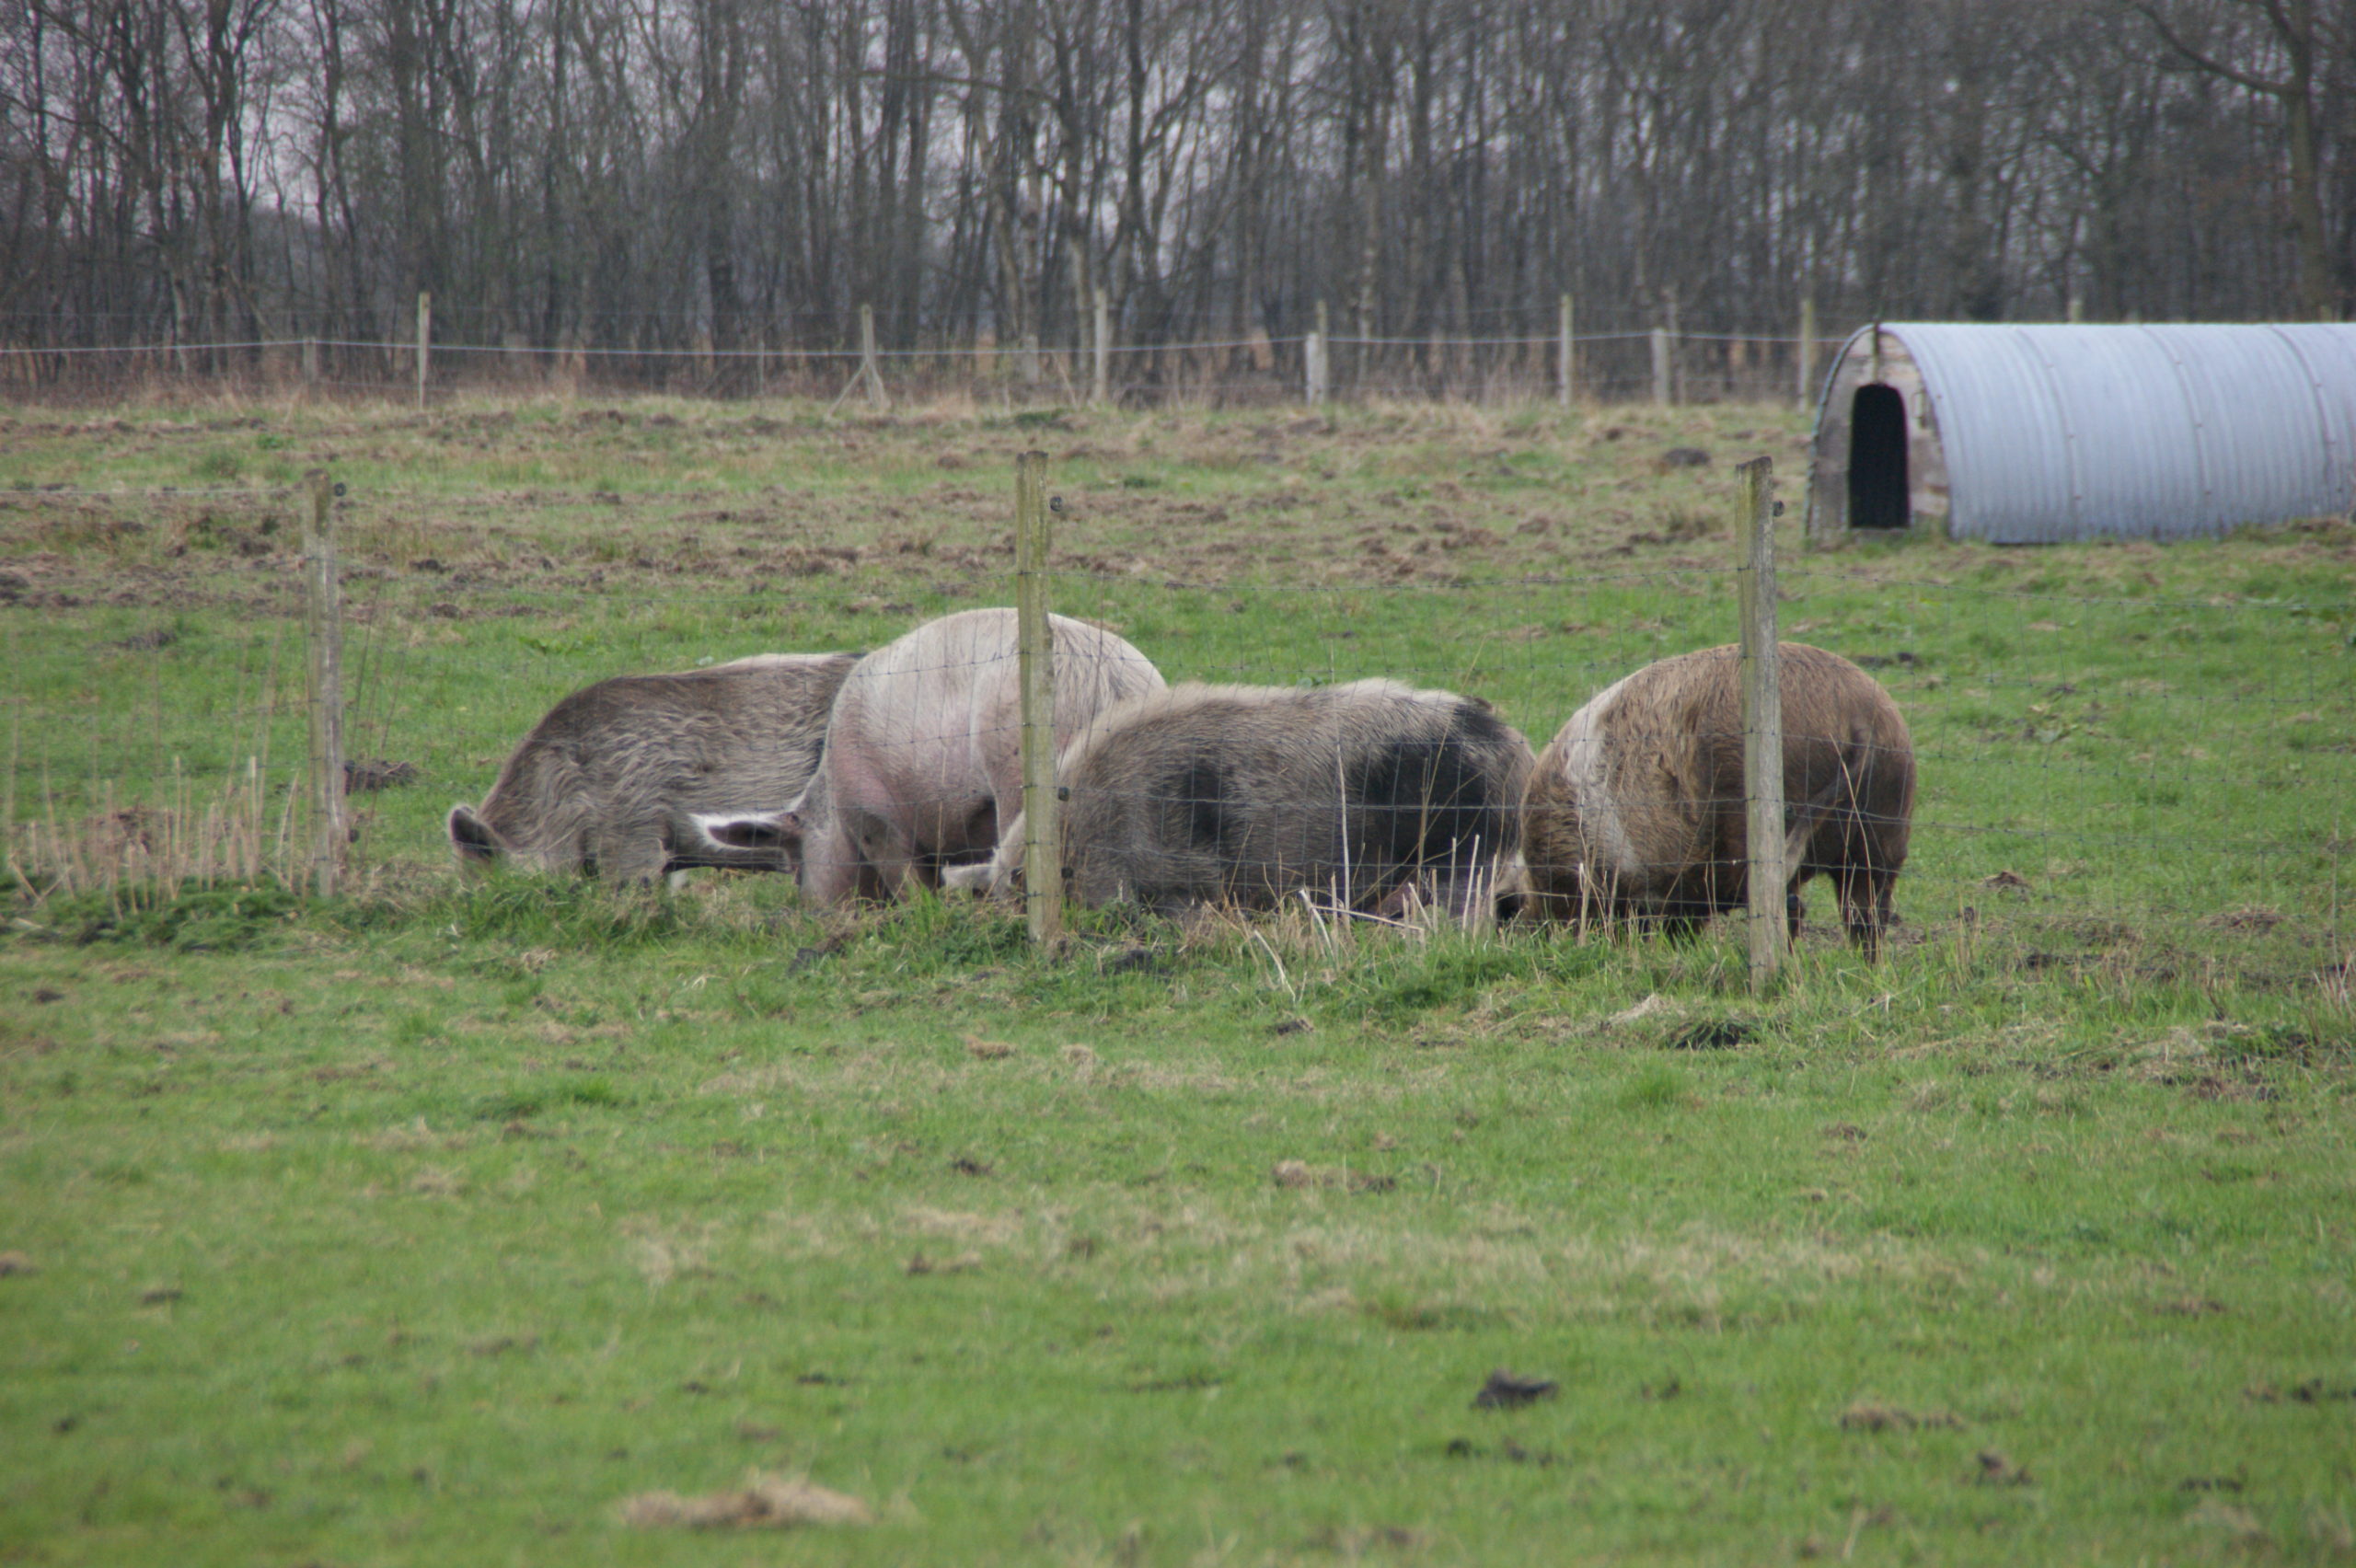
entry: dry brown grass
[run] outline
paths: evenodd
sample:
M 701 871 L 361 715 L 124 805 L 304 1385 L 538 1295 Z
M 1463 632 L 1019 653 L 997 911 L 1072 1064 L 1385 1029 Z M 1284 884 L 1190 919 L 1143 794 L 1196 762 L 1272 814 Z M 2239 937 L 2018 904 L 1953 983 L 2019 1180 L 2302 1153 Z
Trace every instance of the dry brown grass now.
M 186 889 L 275 880 L 291 885 L 304 877 L 305 847 L 295 790 L 275 788 L 263 759 L 255 757 L 245 769 L 206 789 L 178 774 L 158 783 L 150 798 L 121 802 L 110 779 L 97 786 L 99 810 L 79 814 L 61 813 L 52 802 L 38 814 L 6 823 L 4 870 L 32 906 L 55 897 L 133 888 L 170 900 Z
M 788 1528 L 796 1527 L 864 1525 L 874 1517 L 869 1505 L 859 1498 L 820 1485 L 803 1478 L 750 1472 L 744 1487 L 692 1496 L 671 1491 L 644 1492 L 626 1499 L 621 1505 L 623 1522 L 637 1528 Z
M 1339 1167 L 1316 1167 L 1297 1159 L 1279 1161 L 1271 1170 L 1271 1179 L 1278 1188 L 1320 1188 L 1342 1190 L 1354 1193 L 1382 1193 L 1395 1190 L 1399 1184 L 1396 1176 Z

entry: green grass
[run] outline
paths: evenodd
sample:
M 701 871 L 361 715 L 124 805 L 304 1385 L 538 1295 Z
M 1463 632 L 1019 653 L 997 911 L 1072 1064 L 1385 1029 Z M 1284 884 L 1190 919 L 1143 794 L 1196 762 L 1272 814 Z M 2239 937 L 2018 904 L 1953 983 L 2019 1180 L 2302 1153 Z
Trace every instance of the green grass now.
M 439 823 L 555 697 L 597 675 L 774 649 L 874 645 L 929 613 L 1003 600 L 1012 454 L 1052 448 L 1066 608 L 1111 619 L 1175 676 L 1317 681 L 1382 673 L 1479 691 L 1542 742 L 1591 691 L 1653 656 L 1732 638 L 1727 543 L 1691 521 L 1732 514 L 1725 459 L 1796 449 L 1783 410 L 1429 411 L 875 420 L 649 400 L 617 411 L 536 404 L 437 411 L 131 409 L 82 423 L 14 415 L 0 463 L 13 853 L 52 829 L 97 855 L 202 801 L 267 746 L 259 831 L 298 846 L 303 714 L 285 501 L 257 475 L 337 455 L 352 581 L 353 753 L 415 764 L 422 781 L 365 797 L 356 890 L 324 905 L 262 885 L 15 893 L 0 939 L 0 1560 L 47 1562 L 2336 1562 L 2356 1557 L 2356 1169 L 2346 1150 L 2356 1051 L 2339 893 L 2356 721 L 2347 529 L 2020 553 L 1928 543 L 1787 559 L 1786 632 L 1880 663 L 1923 755 L 1920 827 L 1886 961 L 1865 965 L 1815 925 L 1776 994 L 1749 996 L 1736 932 L 1679 945 L 1081 914 L 1068 949 L 1042 955 L 998 912 L 936 903 L 816 918 L 773 879 L 710 877 L 667 895 L 448 872 Z M 779 1533 L 629 1528 L 627 1498 L 735 1487 L 749 1471 L 798 1474 L 865 1501 L 872 1522 Z M 1523 1409 L 1472 1407 L 1496 1368 L 1559 1385 Z M 1719 467 L 1654 475 L 1667 444 L 1708 446 Z
M 89 946 L 23 938 L 6 946 L 9 1243 L 40 1271 L 7 1277 L 9 1513 L 52 1562 L 471 1556 L 765 1557 L 778 1549 L 624 1533 L 613 1509 L 636 1492 L 732 1485 L 748 1466 L 805 1472 L 878 1508 L 875 1525 L 793 1545 L 825 1561 L 1034 1561 L 1042 1551 L 1192 1562 L 1208 1536 L 1248 1557 L 1309 1561 L 1354 1550 L 1482 1562 L 1792 1552 L 1848 1537 L 1942 1561 L 2223 1556 L 2259 1530 L 2294 1557 L 2331 1550 L 2348 1477 L 2349 1020 L 2299 1005 L 2135 987 L 1915 951 L 1877 970 L 1822 954 L 1783 998 L 1730 994 L 1724 951 L 1373 940 L 1287 992 L 1235 935 L 1151 932 L 1143 966 L 1121 932 L 1040 959 L 999 916 L 928 906 L 825 934 L 734 888 L 622 931 L 595 898 L 560 897 L 535 917 L 497 887 L 393 908 L 328 909 L 243 954 L 182 954 L 121 931 Z M 1560 1381 L 1561 1394 L 1520 1412 L 1475 1412 L 1470 1399 L 1497 1366 Z M 1727 1050 L 1673 1050 L 1693 1022 L 1736 1018 L 1750 1038 Z M 2023 1484 L 1982 1484 L 1982 1451 L 2028 1473 Z

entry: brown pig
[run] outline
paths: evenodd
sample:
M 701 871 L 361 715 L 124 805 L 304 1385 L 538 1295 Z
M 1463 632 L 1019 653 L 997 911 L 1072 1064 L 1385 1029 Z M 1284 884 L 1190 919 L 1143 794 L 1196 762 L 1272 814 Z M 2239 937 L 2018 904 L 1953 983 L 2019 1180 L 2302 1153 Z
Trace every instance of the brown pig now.
M 1543 919 L 1623 918 L 1681 934 L 1747 900 L 1747 837 L 1738 648 L 1727 645 L 1657 661 L 1611 686 L 1576 712 L 1540 755 L 1524 810 L 1531 912 Z M 1794 932 L 1799 928 L 1799 886 L 1819 872 L 1833 879 L 1849 938 L 1870 956 L 1891 918 L 1891 891 L 1906 859 L 1915 785 L 1914 757 L 1905 720 L 1885 689 L 1857 665 L 1819 647 L 1779 644 L 1789 881 L 1785 902 Z

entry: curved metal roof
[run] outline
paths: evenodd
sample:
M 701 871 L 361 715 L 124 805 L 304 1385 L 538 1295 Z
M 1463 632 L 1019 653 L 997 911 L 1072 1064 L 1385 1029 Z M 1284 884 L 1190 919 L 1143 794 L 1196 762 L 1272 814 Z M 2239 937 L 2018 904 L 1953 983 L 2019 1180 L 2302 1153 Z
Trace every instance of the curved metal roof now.
M 1946 458 L 1954 536 L 2007 543 L 2050 542 L 2105 535 L 2170 537 L 2218 533 L 2244 524 L 2347 513 L 2356 507 L 2356 325 L 2018 325 L 1879 323 L 1902 343 L 1920 369 Z M 1841 360 L 1873 342 L 1869 326 L 1844 344 Z

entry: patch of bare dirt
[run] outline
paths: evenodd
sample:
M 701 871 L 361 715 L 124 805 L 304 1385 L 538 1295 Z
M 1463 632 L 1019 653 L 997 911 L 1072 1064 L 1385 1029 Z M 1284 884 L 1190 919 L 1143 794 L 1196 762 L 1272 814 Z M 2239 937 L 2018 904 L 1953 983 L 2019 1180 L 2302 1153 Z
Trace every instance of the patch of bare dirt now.
M 422 776 L 417 766 L 409 762 L 376 758 L 348 759 L 343 764 L 347 793 L 373 792 L 416 782 Z
M 1493 1370 L 1472 1401 L 1472 1407 L 1477 1409 L 1517 1409 L 1555 1396 L 1560 1389 L 1554 1380 L 1519 1375 L 1502 1367 Z
M 2244 1397 L 2251 1402 L 2268 1404 L 2284 1403 L 2315 1404 L 2332 1402 L 2356 1401 L 2356 1383 L 2334 1383 L 2320 1378 L 2307 1378 L 2286 1389 L 2270 1384 L 2256 1386 L 2246 1390 Z
M 1926 1429 L 1961 1429 L 1966 1424 L 1952 1412 L 1941 1410 L 1918 1412 L 1874 1401 L 1857 1401 L 1847 1407 L 1839 1417 L 1839 1424 L 1844 1430 L 1874 1433 Z
M 1988 1447 L 1977 1455 L 1978 1470 L 1973 1479 L 1978 1485 L 2017 1486 L 2033 1484 L 2034 1478 L 2028 1469 L 2011 1460 L 1999 1450 Z

